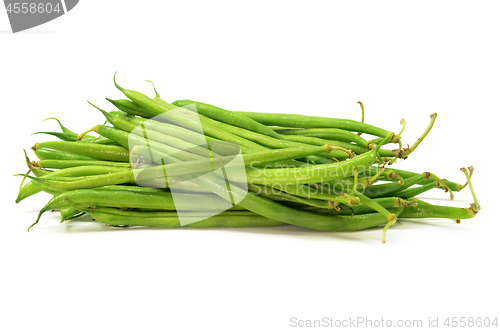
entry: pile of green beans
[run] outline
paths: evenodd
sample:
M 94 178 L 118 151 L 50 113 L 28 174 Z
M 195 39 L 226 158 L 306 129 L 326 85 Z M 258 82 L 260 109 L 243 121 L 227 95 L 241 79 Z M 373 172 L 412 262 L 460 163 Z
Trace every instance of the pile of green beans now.
M 62 132 L 36 132 L 56 137 L 60 140 L 39 142 L 31 148 L 39 160 L 31 161 L 25 153 L 28 173 L 18 175 L 23 177 L 16 203 L 42 191 L 53 196 L 40 212 L 33 226 L 47 210 L 60 210 L 61 222 L 88 215 L 97 221 L 111 226 L 194 227 L 198 228 L 221 227 L 265 227 L 291 225 L 322 231 L 354 231 L 383 226 L 382 240 L 385 244 L 387 229 L 397 221 L 415 218 L 443 218 L 457 221 L 474 217 L 480 209 L 471 181 L 472 167 L 461 169 L 466 175 L 465 185 L 443 179 L 428 171 L 417 173 L 392 168 L 393 163 L 407 159 L 432 129 L 437 114 L 432 114 L 430 123 L 421 136 L 411 147 L 403 148 L 401 137 L 405 124 L 399 134 L 364 122 L 364 105 L 360 102 L 363 113 L 362 121 L 346 119 L 274 113 L 231 111 L 205 103 L 181 99 L 170 104 L 162 99 L 153 84 L 155 96 L 151 98 L 139 92 L 123 88 L 116 83 L 116 73 L 114 83 L 127 99 L 109 100 L 115 110 L 107 111 L 92 105 L 105 117 L 98 119 L 95 126 L 80 134 L 70 131 L 56 118 Z M 466 208 L 433 205 L 415 197 L 432 189 L 440 189 L 450 193 L 460 191 L 468 185 L 474 202 Z M 392 148 L 386 148 L 390 144 L 397 144 Z

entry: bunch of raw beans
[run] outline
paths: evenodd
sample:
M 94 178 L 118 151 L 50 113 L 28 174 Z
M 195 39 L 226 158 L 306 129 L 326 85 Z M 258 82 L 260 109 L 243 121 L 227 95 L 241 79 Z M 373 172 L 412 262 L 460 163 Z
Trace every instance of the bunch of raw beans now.
M 26 157 L 30 171 L 24 177 L 32 180 L 21 187 L 16 203 L 43 190 L 54 196 L 41 210 L 36 223 L 44 211 L 60 209 L 62 221 L 88 214 L 97 221 L 113 226 L 196 227 L 263 227 L 289 224 L 324 231 L 356 231 L 384 225 L 383 242 L 388 228 L 399 219 L 424 218 L 446 218 L 458 221 L 474 217 L 480 208 L 471 185 L 472 167 L 462 169 L 467 179 L 465 186 L 442 179 L 429 172 L 419 174 L 387 167 L 399 159 L 406 159 L 431 130 L 437 114 L 431 115 L 431 124 L 412 147 L 403 148 L 398 134 L 358 121 L 343 119 L 271 113 L 233 112 L 199 102 L 184 100 L 166 103 L 158 94 L 152 99 L 139 92 L 121 88 L 115 81 L 115 85 L 129 99 L 109 100 L 119 110 L 108 112 L 99 109 L 107 121 L 79 135 L 60 125 L 62 132 L 42 132 L 61 139 L 34 144 L 32 148 L 40 160 L 32 162 Z M 474 201 L 468 209 L 433 205 L 413 197 L 434 188 L 450 191 L 459 191 L 469 185 Z M 390 150 L 382 147 L 390 143 L 399 144 L 399 148 Z M 86 135 L 91 131 L 96 132 L 100 137 Z

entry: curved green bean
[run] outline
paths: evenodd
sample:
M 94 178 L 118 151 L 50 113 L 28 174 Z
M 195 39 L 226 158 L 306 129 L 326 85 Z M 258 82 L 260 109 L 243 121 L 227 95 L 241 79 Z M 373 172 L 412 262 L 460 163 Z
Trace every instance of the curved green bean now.
M 129 154 L 128 150 L 120 146 L 96 144 L 90 143 L 76 143 L 65 141 L 50 141 L 48 142 L 37 143 L 32 147 L 35 152 L 41 148 L 47 148 L 69 153 L 72 153 L 100 160 L 109 161 L 127 162 L 129 159 Z
M 82 166 L 108 166 L 124 168 L 130 168 L 130 164 L 127 162 L 114 162 L 110 161 L 88 160 L 65 160 L 43 159 L 45 160 L 40 160 L 36 162 L 36 163 L 39 168 L 58 169 L 72 168 Z
M 332 128 L 341 129 L 354 132 L 360 132 L 374 135 L 380 137 L 384 137 L 394 133 L 365 123 L 352 120 L 312 116 L 289 114 L 268 113 L 250 112 L 235 112 L 250 118 L 264 125 L 273 126 L 277 126 L 293 128 Z
M 273 130 L 245 116 L 205 103 L 188 100 L 178 100 L 171 103 L 176 106 L 181 107 L 193 104 L 196 106 L 196 110 L 198 113 L 218 121 L 248 130 L 259 133 L 279 139 L 279 135 Z
M 46 148 L 35 148 L 31 147 L 37 157 L 41 160 L 46 160 L 50 159 L 55 160 L 67 160 L 92 161 L 96 161 L 97 159 L 90 157 L 73 153 L 69 153 L 67 152 L 54 150 Z

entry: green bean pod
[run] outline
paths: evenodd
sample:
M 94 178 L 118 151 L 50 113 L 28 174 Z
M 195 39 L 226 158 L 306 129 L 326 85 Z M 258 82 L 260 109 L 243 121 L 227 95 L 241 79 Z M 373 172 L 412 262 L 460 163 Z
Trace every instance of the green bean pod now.
M 348 143 L 352 142 L 358 145 L 370 149 L 377 147 L 373 142 L 367 141 L 359 135 L 355 133 L 348 131 L 340 129 L 328 128 L 313 128 L 311 129 L 275 129 L 276 132 L 282 135 L 299 135 L 309 137 L 319 138 L 327 140 L 339 141 L 348 142 Z
M 164 121 L 176 124 L 184 128 L 216 138 L 225 141 L 236 143 L 244 148 L 248 148 L 251 150 L 261 150 L 266 148 L 249 140 L 248 140 L 227 132 L 225 132 L 208 124 L 200 122 L 199 118 L 193 118 L 192 116 L 193 112 L 187 109 L 169 104 L 165 102 L 158 102 L 139 92 L 122 88 L 115 82 L 115 86 L 127 96 L 131 100 L 148 111 L 148 117 L 150 118 L 154 117 L 163 121 Z
M 146 215 L 123 211 L 122 213 L 118 214 L 110 212 L 109 208 L 101 208 L 97 207 L 95 211 L 91 209 L 82 209 L 96 220 L 107 225 L 124 226 L 144 226 L 166 228 L 178 228 L 181 226 L 178 216 L 151 216 L 146 213 Z M 193 223 L 189 223 L 190 217 L 183 217 L 183 221 L 189 222 L 183 227 L 198 228 L 236 227 L 266 227 L 284 225 L 285 223 L 274 220 L 253 214 L 236 215 L 223 213 L 198 221 L 199 217 L 192 217 Z
M 188 100 L 178 100 L 171 103 L 176 106 L 182 107 L 194 104 L 198 113 L 213 119 L 227 124 L 245 129 L 251 131 L 256 132 L 279 139 L 279 135 L 273 130 L 247 117 L 209 104 Z
M 313 207 L 303 207 L 300 209 L 311 211 L 318 213 L 338 215 L 355 215 L 372 213 L 376 212 L 372 208 L 364 204 L 360 204 L 348 206 L 344 204 L 340 205 L 338 209 L 320 209 Z M 405 200 L 401 198 L 395 197 L 390 197 L 388 198 L 377 198 L 372 200 L 376 203 L 387 210 L 397 208 L 402 206 L 406 208 L 411 208 L 417 205 L 416 199 L 412 200 Z
M 286 148 L 296 148 L 305 147 L 311 144 L 278 139 L 262 134 L 226 124 L 188 110 L 183 113 L 186 118 L 190 118 L 193 122 L 199 119 L 204 127 L 202 128 L 208 127 L 218 129 L 217 132 L 230 133 L 251 142 L 256 143 L 267 148 L 279 149 Z M 319 154 L 328 157 L 341 158 L 350 156 L 346 152 L 339 150 L 334 150 L 329 155 Z M 319 146 L 325 145 L 324 143 Z M 315 145 L 319 144 L 312 144 Z
M 471 207 L 467 208 L 463 208 L 444 206 L 433 205 L 422 203 L 419 199 L 416 206 L 411 208 L 407 208 L 400 214 L 400 218 L 442 218 L 458 220 L 463 219 L 469 219 L 475 217 L 476 214 Z
M 120 208 L 135 208 L 178 211 L 185 207 L 177 205 L 177 208 L 171 193 L 165 192 L 147 192 L 149 193 L 126 191 L 105 190 L 87 189 L 81 189 L 64 192 L 55 196 L 41 209 L 36 221 L 32 226 L 37 223 L 44 212 L 50 210 L 65 208 L 71 206 L 80 205 L 85 207 L 98 206 L 102 206 Z M 197 195 L 193 194 L 185 195 L 177 193 L 176 200 L 183 199 L 187 201 L 191 199 L 193 203 L 189 205 L 189 210 L 195 211 L 197 210 L 204 211 L 213 210 L 217 211 L 221 209 L 221 202 L 225 201 L 216 195 Z
M 124 184 L 137 184 L 135 180 L 134 170 L 129 169 L 128 171 L 92 176 L 80 177 L 70 181 L 65 181 L 60 178 L 56 179 L 46 178 L 38 178 L 22 174 L 19 175 L 29 178 L 44 191 L 51 194 L 56 194 L 65 191 L 69 191 L 77 189 L 98 188 L 106 186 Z M 211 191 L 199 186 L 195 183 L 184 178 L 175 176 L 169 176 L 167 182 L 164 177 L 144 180 L 140 180 L 140 185 L 144 187 L 157 188 L 164 189 L 169 187 L 169 185 L 175 185 L 176 191 L 183 192 L 210 193 Z
M 431 183 L 420 186 L 411 188 L 403 190 L 394 194 L 394 196 L 405 198 L 405 199 L 410 198 L 417 196 L 434 188 L 437 188 L 441 186 L 436 182 Z
M 352 144 L 347 142 L 334 140 L 329 140 L 313 137 L 294 135 L 288 135 L 290 136 L 285 136 L 288 141 L 297 143 L 317 146 L 321 146 L 325 144 L 344 148 L 353 152 L 357 154 L 367 153 L 370 149 L 360 145 L 356 144 Z M 399 152 L 398 150 L 393 150 L 379 149 L 380 156 L 385 157 L 397 157 Z M 379 145 L 370 146 L 372 149 Z M 342 156 L 338 156 L 338 158 L 346 157 L 346 155 Z
M 66 141 L 77 141 L 78 134 L 74 132 L 63 126 L 61 122 L 56 118 L 52 117 L 45 119 L 44 121 L 51 119 L 56 120 L 61 128 L 62 132 L 36 132 L 32 134 L 46 134 L 54 136 L 61 140 Z M 95 140 L 99 138 L 97 138 L 89 136 L 84 139 L 88 140 Z
M 54 150 L 46 148 L 35 148 L 31 147 L 37 157 L 41 160 L 46 160 L 50 159 L 55 160 L 67 160 L 90 161 L 96 161 L 97 159 L 90 157 L 73 153 L 69 153 L 67 152 Z
M 130 164 L 127 162 L 114 162 L 110 161 L 88 160 L 65 160 L 43 159 L 45 160 L 40 160 L 36 162 L 37 166 L 41 168 L 56 169 L 61 169 L 72 168 L 82 166 L 108 166 L 124 168 L 130 168 Z
M 232 166 L 231 162 L 234 160 L 234 156 L 228 156 L 217 158 L 184 162 L 180 163 L 167 164 L 162 166 L 145 168 L 141 171 L 140 175 L 141 179 L 146 179 L 164 177 L 165 175 L 172 176 L 179 176 L 203 172 L 209 172 L 215 169 L 227 166 Z M 322 153 L 327 153 L 331 147 L 327 145 L 320 147 L 310 147 L 290 149 L 270 150 L 242 155 L 244 165 L 252 168 L 266 164 L 271 164 L 280 161 L 298 158 L 304 156 Z M 137 149 L 137 146 L 133 148 L 133 153 L 137 152 L 140 155 L 146 155 L 150 153 L 152 158 L 157 160 L 167 156 L 163 153 L 157 152 L 153 150 L 145 151 L 143 147 Z M 234 164 L 239 167 L 239 161 Z
M 76 207 L 84 210 L 102 212 L 115 215 L 127 217 L 177 217 L 178 215 L 176 211 L 150 211 L 135 209 L 128 209 L 108 207 L 104 207 L 98 205 L 87 208 L 83 207 Z M 260 216 L 252 212 L 245 210 L 226 210 L 217 215 L 226 216 Z M 184 215 L 189 215 L 193 217 L 210 216 L 211 212 L 209 211 L 186 211 Z
M 188 151 L 206 158 L 209 158 L 210 153 L 206 147 L 188 142 L 166 134 L 161 133 L 151 129 L 147 129 L 142 125 L 138 126 L 125 119 L 127 118 L 114 112 L 109 113 L 91 104 L 101 112 L 111 124 L 117 128 L 135 135 L 141 134 L 149 140 L 176 148 L 183 151 Z
M 128 162 L 129 158 L 129 154 L 128 150 L 120 146 L 107 145 L 87 143 L 78 143 L 63 141 L 50 141 L 48 142 L 37 143 L 32 147 L 35 151 L 41 148 L 48 148 L 64 152 L 72 153 L 100 160 L 109 161 Z
M 142 226 L 166 228 L 176 228 L 181 227 L 178 217 L 166 217 L 134 216 L 117 215 L 104 212 L 100 212 L 98 207 L 95 212 L 90 209 L 83 209 L 98 221 L 110 225 L 114 225 L 121 226 L 125 225 L 134 226 Z M 283 225 L 287 223 L 260 216 L 253 215 L 245 216 L 222 215 L 216 215 L 200 221 L 196 218 L 193 218 L 194 223 L 189 223 L 184 227 L 204 228 L 219 227 L 258 227 Z M 329 216 L 331 223 L 331 231 L 353 231 L 366 229 L 378 226 L 386 223 L 386 219 L 382 215 L 375 213 L 367 214 L 352 216 L 341 215 L 335 216 Z M 401 213 L 404 207 L 399 207 L 393 211 L 397 214 Z M 317 216 L 311 213 L 309 221 L 313 219 Z M 183 218 L 184 221 L 189 221 L 189 218 Z
M 394 133 L 368 124 L 352 120 L 322 117 L 290 114 L 267 113 L 251 112 L 235 112 L 250 118 L 264 125 L 271 126 L 277 126 L 293 128 L 332 128 L 341 129 L 354 132 L 360 132 L 374 135 L 380 137 L 384 137 Z
M 105 126 L 106 125 L 98 125 L 93 128 L 94 131 L 115 141 L 125 148 L 133 148 L 131 145 L 147 146 L 154 150 L 165 153 L 164 159 L 169 163 L 177 162 L 178 160 L 187 161 L 205 159 L 204 157 L 185 151 L 150 140 L 145 137 L 138 136 L 134 134 L 121 130 Z M 175 158 L 172 156 L 175 155 Z
M 249 191 L 262 196 L 271 200 L 281 202 L 286 202 L 312 206 L 316 208 L 327 209 L 333 208 L 333 204 L 326 200 L 311 199 L 302 197 L 284 192 L 279 190 L 275 190 L 271 187 L 254 185 L 249 185 L 248 187 Z
M 285 185 L 290 183 L 299 184 L 313 183 L 345 177 L 352 176 L 356 168 L 362 169 L 370 166 L 375 163 L 377 157 L 378 147 L 377 148 L 354 158 L 344 161 L 330 164 L 320 165 L 310 165 L 306 167 L 278 169 L 252 169 L 247 171 L 247 183 L 266 185 Z
M 124 99 L 114 100 L 106 98 L 106 99 L 110 102 L 121 111 L 122 111 L 129 114 L 134 115 L 145 117 L 148 117 L 148 111 L 129 100 Z
M 73 207 L 65 207 L 67 208 L 62 208 L 60 212 L 61 218 L 61 222 L 65 222 L 64 221 L 76 218 L 85 214 L 85 213 Z
M 401 178 L 406 179 L 420 174 L 414 172 L 403 170 L 392 168 L 388 168 L 386 167 L 383 172 L 382 176 L 394 178 L 396 177 L 390 174 L 392 173 L 401 176 Z M 445 179 L 442 179 L 443 182 L 451 191 L 458 192 L 465 186 Z M 371 168 L 367 168 L 363 171 L 360 171 L 360 175 L 371 176 L 375 175 L 379 171 L 378 167 L 373 167 Z M 429 178 L 419 183 L 424 185 L 435 182 L 435 179 Z M 444 189 L 441 185 L 439 188 Z
M 167 123 L 160 122 L 155 120 L 128 116 L 125 118 L 132 123 L 137 126 L 142 125 L 147 129 L 153 130 L 161 133 L 171 135 L 177 138 L 199 145 L 204 145 L 208 142 L 213 141 L 220 141 L 220 140 L 201 133 L 197 131 L 189 130 L 183 127 Z
M 74 177 L 89 176 L 105 174 L 114 173 L 122 171 L 126 171 L 127 169 L 118 167 L 100 166 L 81 166 L 79 167 L 69 168 L 56 171 L 50 173 L 43 176 L 44 179 L 56 178 L 59 180 L 65 177 Z M 15 201 L 17 203 L 25 199 L 42 191 L 44 189 L 40 185 L 36 185 L 34 182 L 30 182 L 21 188 Z M 48 193 L 57 191 L 59 190 L 48 188 Z M 70 178 L 70 180 L 80 180 L 83 178 Z M 32 171 L 37 171 L 33 167 Z

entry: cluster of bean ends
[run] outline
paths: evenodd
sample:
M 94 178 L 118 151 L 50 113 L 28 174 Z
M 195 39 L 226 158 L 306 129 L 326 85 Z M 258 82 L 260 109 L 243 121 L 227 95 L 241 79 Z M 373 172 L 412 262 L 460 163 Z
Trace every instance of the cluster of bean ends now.
M 188 100 L 179 100 L 170 104 L 163 100 L 155 89 L 156 96 L 151 98 L 139 92 L 120 87 L 114 80 L 115 85 L 128 99 L 108 100 L 118 110 L 107 112 L 91 104 L 104 115 L 106 121 L 79 135 L 59 123 L 62 132 L 36 132 L 55 136 L 60 140 L 37 143 L 31 148 L 40 160 L 31 162 L 25 154 L 29 171 L 24 176 L 16 203 L 43 190 L 54 197 L 40 211 L 34 226 L 45 211 L 60 210 L 61 222 L 87 215 L 109 226 L 148 226 L 169 228 L 184 227 L 206 228 L 215 227 L 264 227 L 290 225 L 324 231 L 354 231 L 383 226 L 382 240 L 385 244 L 387 229 L 399 219 L 443 218 L 457 221 L 474 217 L 480 209 L 471 183 L 472 167 L 461 169 L 467 178 L 464 184 L 455 183 L 438 177 L 430 172 L 416 173 L 393 168 L 392 164 L 409 156 L 430 131 L 437 116 L 431 114 L 431 122 L 420 138 L 410 147 L 402 148 L 401 136 L 405 126 L 398 134 L 364 123 L 364 108 L 362 121 L 301 115 L 229 111 L 209 104 Z M 441 189 L 453 196 L 452 192 L 463 190 L 468 185 L 475 201 L 467 208 L 434 205 L 414 197 L 432 189 Z M 235 155 L 233 146 L 237 146 L 246 168 L 246 175 L 239 185 L 219 185 L 221 177 L 209 171 L 217 167 L 230 167 Z M 174 182 L 191 204 L 182 208 L 183 216 L 197 221 L 180 223 L 171 188 Z M 204 219 L 212 205 L 216 208 L 221 199 L 227 199 L 229 191 L 233 207 Z M 395 144 L 393 149 L 383 149 L 387 144 Z M 224 142 L 228 143 L 227 154 L 224 148 Z

